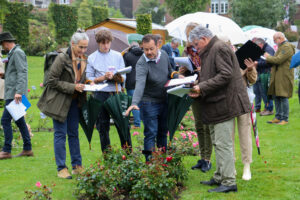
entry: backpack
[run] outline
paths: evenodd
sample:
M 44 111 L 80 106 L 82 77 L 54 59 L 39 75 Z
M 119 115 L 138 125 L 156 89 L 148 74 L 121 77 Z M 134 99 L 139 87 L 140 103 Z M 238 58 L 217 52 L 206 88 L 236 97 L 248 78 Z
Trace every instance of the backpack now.
M 60 52 L 61 54 L 61 50 L 56 51 L 50 52 L 45 55 L 44 70 L 44 76 L 43 83 L 44 87 L 48 84 L 49 76 L 50 69 L 55 60 L 55 59 Z

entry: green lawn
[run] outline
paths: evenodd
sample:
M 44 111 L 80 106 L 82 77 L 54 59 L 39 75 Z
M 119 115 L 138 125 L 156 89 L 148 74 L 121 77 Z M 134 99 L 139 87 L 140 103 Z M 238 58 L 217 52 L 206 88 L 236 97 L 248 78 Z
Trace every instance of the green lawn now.
M 247 182 L 241 179 L 243 167 L 240 154 L 238 137 L 236 140 L 236 162 L 238 193 L 222 194 L 210 194 L 206 191 L 212 187 L 200 185 L 200 180 L 208 180 L 212 176 L 215 169 L 215 160 L 214 153 L 212 159 L 213 165 L 213 169 L 205 174 L 200 171 L 195 171 L 189 170 L 189 178 L 186 182 L 186 188 L 180 195 L 182 200 L 205 199 L 228 199 L 232 200 L 237 199 L 293 199 L 300 199 L 300 107 L 296 94 L 290 101 L 290 117 L 289 124 L 285 126 L 273 125 L 265 123 L 274 116 L 262 117 L 258 117 L 258 125 L 260 138 L 261 152 L 260 157 L 257 152 L 253 141 L 253 149 L 252 180 Z M 0 199 L 8 199 L 10 200 L 23 199 L 24 195 L 24 190 L 35 189 L 35 183 L 38 181 L 49 186 L 53 189 L 53 199 L 63 200 L 74 199 L 73 190 L 76 185 L 76 180 L 64 180 L 57 178 L 56 166 L 54 161 L 53 138 L 53 132 L 35 132 L 32 141 L 35 157 L 29 158 L 14 158 L 10 160 L 0 160 Z M 43 58 L 39 57 L 28 57 L 29 67 L 29 80 L 30 96 L 34 93 L 40 94 L 42 90 L 39 86 L 43 78 Z M 97 158 L 101 155 L 99 134 L 95 130 L 92 142 L 92 151 L 89 150 L 87 141 L 82 130 L 80 130 L 81 151 L 83 159 L 83 165 L 86 167 L 95 162 Z M 32 106 L 28 111 L 28 120 L 33 129 L 39 126 L 40 113 L 36 106 L 37 99 L 31 99 Z M 111 130 L 111 141 L 117 149 L 120 145 L 116 130 L 112 125 Z M 184 158 L 185 165 L 188 169 L 197 162 L 198 157 L 189 156 Z M 15 155 L 21 151 L 22 144 L 12 150 L 12 154 Z M 67 152 L 67 164 L 70 168 L 70 156 Z M 32 89 L 33 85 L 37 88 L 34 92 Z M 47 126 L 52 126 L 50 121 Z

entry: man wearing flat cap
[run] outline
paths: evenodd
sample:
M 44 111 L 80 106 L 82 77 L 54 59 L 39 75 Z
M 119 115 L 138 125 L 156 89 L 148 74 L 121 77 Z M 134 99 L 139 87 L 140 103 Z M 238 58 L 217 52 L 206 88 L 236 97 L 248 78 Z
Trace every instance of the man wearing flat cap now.
M 22 95 L 27 95 L 27 90 L 28 68 L 27 59 L 25 54 L 23 50 L 15 43 L 16 39 L 12 35 L 10 32 L 4 32 L 0 34 L 0 43 L 5 51 L 8 52 L 8 61 L 5 66 L 5 93 L 4 91 L 5 106 L 7 105 L 13 101 L 15 101 L 17 104 L 22 102 Z M 11 123 L 12 117 L 8 111 L 5 107 L 4 111 L 2 116 L 1 123 L 3 127 L 5 138 L 5 142 L 2 150 L 0 153 L 0 159 L 8 159 L 12 157 L 11 153 L 12 143 L 13 136 Z M 24 116 L 15 122 L 19 129 L 21 133 L 23 140 L 23 151 L 16 156 L 33 156 L 33 155 L 30 137 Z

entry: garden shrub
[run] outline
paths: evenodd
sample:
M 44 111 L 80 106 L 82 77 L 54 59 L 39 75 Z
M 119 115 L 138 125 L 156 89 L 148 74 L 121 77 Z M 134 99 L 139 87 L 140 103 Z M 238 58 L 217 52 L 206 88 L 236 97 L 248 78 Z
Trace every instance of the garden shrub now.
M 99 23 L 103 21 L 108 18 L 108 8 L 105 7 L 95 6 L 93 7 L 92 8 L 92 24 L 94 25 Z
M 7 6 L 8 11 L 9 9 L 9 14 L 6 14 L 3 26 L 3 30 L 11 32 L 13 36 L 17 39 L 17 43 L 21 45 L 21 47 L 25 48 L 28 44 L 29 40 L 29 22 L 30 12 L 33 8 L 34 7 L 30 4 L 18 3 L 8 3 Z
M 144 163 L 144 157 L 140 151 L 134 151 L 130 154 L 128 154 L 123 150 L 112 150 L 105 154 L 104 159 L 98 161 L 93 165 L 90 166 L 78 179 L 77 187 L 75 193 L 78 199 L 99 199 L 103 200 L 110 199 L 145 199 L 149 200 L 162 199 L 174 199 L 174 197 L 178 192 L 184 181 L 187 177 L 187 171 L 183 165 L 181 152 L 177 152 L 175 147 L 173 148 L 166 154 L 160 150 L 153 154 L 151 161 Z
M 49 9 L 49 13 L 54 23 L 55 27 L 55 39 L 58 44 L 64 46 L 68 46 L 68 42 L 69 42 L 72 35 L 77 29 L 77 24 L 78 18 L 77 13 L 77 9 L 74 7 L 66 5 L 60 5 L 52 3 L 51 2 Z
M 51 33 L 48 26 L 41 23 L 36 20 L 30 20 L 30 24 L 29 33 L 30 31 L 29 37 L 29 41 L 28 45 L 25 49 L 26 53 L 31 56 L 42 56 L 46 54 L 48 52 L 52 51 L 56 49 L 56 43 L 54 39 L 54 37 Z
M 136 14 L 137 29 L 136 30 L 137 33 L 140 34 L 144 35 L 152 33 L 152 21 L 151 14 Z
M 295 32 L 293 31 L 288 30 L 284 32 L 285 36 L 286 36 L 287 40 L 291 42 L 298 41 L 299 37 L 299 36 L 298 32 Z

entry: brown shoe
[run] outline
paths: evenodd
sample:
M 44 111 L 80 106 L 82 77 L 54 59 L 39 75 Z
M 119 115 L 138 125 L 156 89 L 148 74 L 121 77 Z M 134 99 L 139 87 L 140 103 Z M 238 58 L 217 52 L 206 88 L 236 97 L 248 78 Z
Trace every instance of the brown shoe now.
M 11 153 L 6 152 L 2 151 L 0 153 L 0 160 L 7 159 L 11 159 L 12 158 Z
M 280 125 L 284 125 L 288 124 L 288 121 L 282 120 L 278 123 L 276 124 Z
M 260 116 L 265 116 L 272 115 L 275 113 L 273 111 L 265 110 L 261 112 L 260 111 Z
M 69 172 L 67 168 L 65 168 L 59 171 L 58 172 L 58 177 L 61 178 L 68 179 L 72 179 L 72 177 Z
M 276 124 L 280 122 L 280 120 L 276 118 L 273 119 L 269 121 L 267 121 L 267 123 L 274 124 Z
M 84 168 L 81 166 L 77 166 L 72 170 L 72 174 L 75 175 L 82 174 L 84 172 Z
M 257 113 L 260 113 L 262 111 L 259 109 L 255 109 L 256 114 Z
M 24 156 L 29 157 L 33 157 L 34 155 L 32 150 L 24 150 L 19 154 L 14 157 L 23 157 Z

